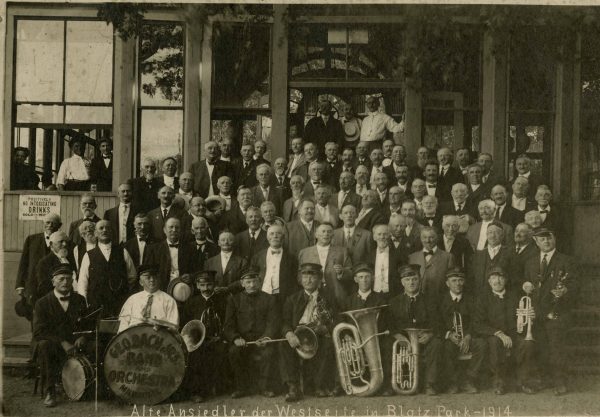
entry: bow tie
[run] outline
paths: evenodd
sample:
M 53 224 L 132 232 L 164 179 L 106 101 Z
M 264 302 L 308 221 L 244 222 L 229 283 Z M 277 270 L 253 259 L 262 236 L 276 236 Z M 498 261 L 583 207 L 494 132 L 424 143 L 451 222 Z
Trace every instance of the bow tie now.
M 212 162 L 207 161 L 207 164 L 211 166 L 214 166 L 215 164 L 216 163 Z
M 540 210 L 539 213 L 542 214 L 547 214 L 548 212 L 548 210 Z
M 427 219 L 425 220 L 431 221 L 435 220 L 435 217 L 432 217 L 428 216 L 424 218 Z
M 502 295 L 495 293 L 494 292 L 495 297 L 500 298 L 498 299 L 503 299 L 504 297 L 503 293 Z
M 137 239 L 141 242 L 146 242 L 147 240 L 147 238 L 139 238 Z
M 321 183 L 321 181 L 313 181 L 313 184 L 318 185 L 322 184 Z
M 434 252 L 432 251 L 424 251 L 423 254 L 424 252 L 424 256 L 433 256 L 434 254 Z
M 271 249 L 271 254 L 278 254 L 282 253 L 282 250 L 281 249 L 275 250 Z
M 168 245 L 170 249 L 171 248 L 178 248 L 179 246 L 178 242 L 177 244 L 170 244 Z
M 428 186 L 427 184 L 428 188 L 436 188 L 436 184 L 428 184 Z
M 59 297 L 59 300 L 62 301 L 69 301 L 70 299 L 70 295 L 66 295 L 68 296 Z
M 104 158 L 102 159 L 109 159 L 110 161 L 111 157 L 112 156 L 103 156 L 105 155 L 101 156 Z

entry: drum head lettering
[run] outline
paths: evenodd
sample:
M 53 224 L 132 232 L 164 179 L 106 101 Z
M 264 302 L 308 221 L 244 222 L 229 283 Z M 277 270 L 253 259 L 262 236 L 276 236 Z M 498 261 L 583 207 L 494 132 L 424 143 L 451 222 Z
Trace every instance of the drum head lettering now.
M 139 325 L 126 330 L 113 338 L 107 347 L 104 363 L 104 371 L 106 380 L 111 390 L 120 398 L 134 404 L 156 404 L 165 400 L 177 390 L 183 381 L 186 364 L 186 356 L 183 341 L 179 335 L 163 327 L 156 327 L 148 325 Z

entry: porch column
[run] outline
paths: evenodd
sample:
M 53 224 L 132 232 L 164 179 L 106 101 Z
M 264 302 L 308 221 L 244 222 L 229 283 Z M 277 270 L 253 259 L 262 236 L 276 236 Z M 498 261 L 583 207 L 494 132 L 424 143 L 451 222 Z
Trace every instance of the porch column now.
M 271 100 L 272 120 L 271 140 L 269 144 L 271 151 L 271 157 L 273 161 L 279 157 L 286 157 L 287 153 L 287 125 L 289 96 L 288 89 L 288 38 L 285 17 L 288 5 L 273 5 L 272 50 Z

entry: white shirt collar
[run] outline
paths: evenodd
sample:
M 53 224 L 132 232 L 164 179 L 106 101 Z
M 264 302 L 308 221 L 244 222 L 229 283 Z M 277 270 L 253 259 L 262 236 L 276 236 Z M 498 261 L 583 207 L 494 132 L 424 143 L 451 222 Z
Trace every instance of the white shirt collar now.
M 55 288 L 53 291 L 53 292 L 55 296 L 59 301 L 59 302 L 63 302 L 59 299 L 62 297 L 69 297 L 71 294 L 71 292 L 65 295 L 60 294 Z
M 453 301 L 457 300 L 457 298 L 459 302 L 462 298 L 462 294 L 463 296 L 462 292 L 461 294 L 454 294 L 454 293 L 450 291 L 450 294 Z
M 545 254 L 546 256 L 547 262 L 551 262 L 550 261 L 556 251 L 556 249 L 552 249 L 554 250 L 544 253 L 545 252 L 540 252 L 540 263 L 543 259 Z
M 102 243 L 98 241 L 97 244 L 100 249 L 109 250 L 111 247 L 111 243 Z
M 492 290 L 493 294 L 497 295 L 501 298 L 505 298 L 504 297 L 506 293 L 506 289 L 503 289 L 503 290 L 499 292 Z
M 371 289 L 366 292 L 362 292 L 359 288 L 358 290 L 358 294 L 361 299 L 366 300 L 368 297 L 372 292 L 372 290 Z

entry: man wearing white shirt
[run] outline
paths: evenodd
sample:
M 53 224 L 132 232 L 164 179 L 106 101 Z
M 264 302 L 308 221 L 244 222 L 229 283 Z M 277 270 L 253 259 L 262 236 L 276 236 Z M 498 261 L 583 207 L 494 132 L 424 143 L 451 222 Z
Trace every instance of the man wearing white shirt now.
M 382 164 L 383 158 L 383 151 L 380 149 L 373 149 L 370 154 L 370 159 L 372 164 L 371 168 L 370 177 L 371 188 L 374 189 L 375 187 L 375 177 L 377 173 L 382 173 L 384 168 Z
M 62 161 L 56 180 L 56 186 L 59 191 L 89 191 L 89 182 L 90 178 L 89 173 L 91 162 L 83 157 L 85 149 L 85 142 L 83 139 L 74 137 L 69 144 L 72 152 L 72 156 Z
M 159 285 L 160 281 L 157 276 L 157 267 L 149 265 L 141 265 L 139 275 L 139 282 L 143 290 L 132 295 L 127 299 L 122 308 L 119 315 L 119 326 L 118 333 L 136 325 L 154 319 L 169 323 L 177 330 L 179 323 L 179 315 L 176 301 L 169 295 L 159 289 Z
M 378 172 L 374 178 L 374 188 L 377 193 L 379 198 L 379 202 L 382 208 L 384 208 L 388 205 L 389 201 L 388 192 L 388 179 L 387 175 L 383 172 Z
M 358 165 L 355 172 L 356 186 L 356 194 L 362 197 L 370 188 L 369 183 L 370 178 L 369 171 L 367 167 L 363 165 Z
M 230 177 L 226 176 L 221 176 L 217 182 L 217 187 L 219 190 L 219 196 L 224 199 L 226 204 L 225 211 L 231 210 L 232 204 L 232 197 L 231 193 L 232 181 Z
M 87 252 L 82 259 L 77 286 L 77 292 L 86 298 L 90 308 L 98 308 L 103 306 L 102 317 L 108 317 L 117 315 L 127 295 L 137 279 L 137 273 L 133 262 L 127 250 L 111 242 L 112 233 L 109 221 L 101 220 L 96 225 L 97 247 Z
M 435 196 L 441 199 L 442 192 L 441 188 L 438 183 L 438 164 L 434 162 L 428 162 L 425 167 L 424 173 L 425 181 L 426 193 L 431 196 Z
M 511 206 L 516 209 L 524 213 L 526 211 L 528 204 L 528 198 L 529 183 L 527 179 L 523 177 L 517 177 L 514 181 L 512 185 L 512 189 Z
M 176 193 L 179 189 L 179 180 L 176 175 L 177 171 L 177 161 L 172 157 L 168 157 L 163 160 L 162 165 L 163 176 L 162 178 L 164 185 L 171 187 Z
M 502 240 L 502 244 L 507 245 L 511 245 L 513 240 L 513 230 L 511 226 L 498 220 L 493 219 L 496 209 L 494 201 L 488 199 L 480 202 L 478 208 L 481 221 L 471 225 L 467 231 L 467 238 L 472 246 L 476 250 L 482 250 L 486 247 L 487 237 L 487 229 L 490 223 L 494 221 L 498 222 L 502 228 L 504 236 Z
M 134 262 L 135 267 L 139 267 L 139 265 L 145 264 L 145 257 L 147 254 L 147 247 L 153 242 L 150 236 L 151 224 L 147 214 L 143 213 L 137 213 L 134 219 L 134 230 L 135 236 L 125 243 L 125 248 L 128 252 Z
M 395 133 L 404 131 L 404 122 L 397 123 L 391 116 L 379 111 L 380 103 L 380 97 L 371 96 L 366 99 L 367 108 L 369 112 L 367 116 L 362 120 L 361 135 L 360 140 L 369 143 L 370 150 L 381 147 L 387 131 Z
M 391 255 L 389 245 L 389 230 L 387 225 L 377 225 L 373 227 L 373 238 L 376 244 L 375 256 L 373 260 L 374 270 L 374 278 L 373 291 L 379 293 L 388 294 L 393 281 L 398 281 L 397 276 L 394 270 L 398 268 L 395 262 L 390 263 Z

